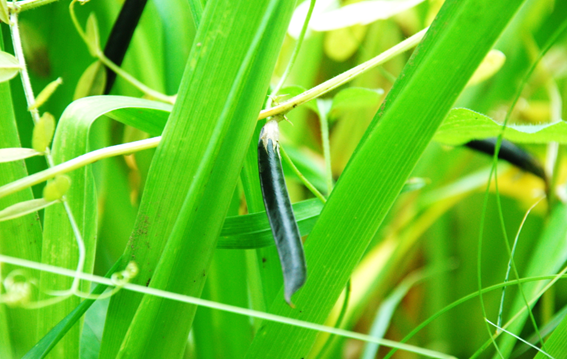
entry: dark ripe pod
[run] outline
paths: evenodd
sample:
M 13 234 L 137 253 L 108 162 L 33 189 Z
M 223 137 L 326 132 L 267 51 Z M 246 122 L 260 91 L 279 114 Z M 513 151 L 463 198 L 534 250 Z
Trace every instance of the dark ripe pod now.
M 291 297 L 306 282 L 306 262 L 300 234 L 292 208 L 284 178 L 279 150 L 279 130 L 277 120 L 269 120 L 262 129 L 258 145 L 258 159 L 260 180 L 264 203 L 280 259 L 284 280 L 284 292 L 286 302 L 293 307 Z
M 105 56 L 117 65 L 121 65 L 130 43 L 134 32 L 137 26 L 146 4 L 147 0 L 126 0 L 123 5 L 120 13 L 114 24 L 106 44 L 104 51 Z M 107 68 L 107 80 L 104 93 L 108 94 L 112 88 L 117 74 Z
M 507 140 L 502 140 L 501 146 L 499 150 L 498 158 L 535 175 L 536 176 L 542 178 L 547 185 L 547 177 L 543 168 L 537 159 L 527 152 Z M 492 156 L 494 155 L 497 139 L 495 138 L 487 138 L 489 139 L 478 140 L 474 140 L 467 143 L 466 146 L 477 151 L 485 153 Z

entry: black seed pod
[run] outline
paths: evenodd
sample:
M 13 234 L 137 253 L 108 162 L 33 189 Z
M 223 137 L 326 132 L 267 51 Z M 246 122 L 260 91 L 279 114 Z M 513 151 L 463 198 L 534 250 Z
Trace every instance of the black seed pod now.
M 284 278 L 284 289 L 285 299 L 292 308 L 291 296 L 306 282 L 306 263 L 300 234 L 292 208 L 284 178 L 279 150 L 279 130 L 277 120 L 269 120 L 262 129 L 258 145 L 258 156 L 260 180 L 264 203 L 280 259 Z
M 113 26 L 104 50 L 105 56 L 117 65 L 121 65 L 126 53 L 137 25 L 145 7 L 147 0 L 126 0 L 123 5 L 119 15 Z M 117 74 L 107 68 L 107 78 L 106 87 L 104 93 L 108 94 L 112 88 Z
M 542 178 L 547 185 L 547 177 L 543 168 L 537 159 L 519 147 L 506 140 L 502 140 L 501 146 L 497 157 L 536 176 Z M 489 139 L 478 140 L 474 140 L 467 143 L 466 146 L 470 148 L 487 154 L 493 156 L 494 154 L 497 138 L 487 138 Z

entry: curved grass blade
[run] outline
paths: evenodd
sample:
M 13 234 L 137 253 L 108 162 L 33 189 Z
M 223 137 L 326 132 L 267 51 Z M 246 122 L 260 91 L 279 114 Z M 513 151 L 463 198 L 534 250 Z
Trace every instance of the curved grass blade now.
M 216 248 L 227 249 L 248 249 L 265 247 L 274 245 L 274 242 L 269 222 L 265 212 L 261 212 L 237 216 L 227 217 L 224 223 L 218 243 Z M 315 224 L 324 205 L 319 199 L 315 198 L 292 204 L 293 210 L 299 229 L 301 236 L 308 235 Z
M 286 186 L 279 151 L 279 130 L 277 120 L 269 120 L 262 129 L 258 146 L 258 157 L 260 180 L 264 203 L 280 259 L 284 278 L 284 296 L 287 303 L 293 307 L 291 296 L 305 283 L 307 274 L 305 257 L 298 226 L 295 219 Z
M 544 180 L 547 184 L 548 180 L 544 170 L 539 161 L 530 154 L 519 147 L 508 141 L 503 140 L 498 153 L 498 158 L 524 170 Z M 487 138 L 489 139 L 475 140 L 466 143 L 467 147 L 477 151 L 482 152 L 491 156 L 494 155 L 497 138 Z
M 146 4 L 147 0 L 126 0 L 123 5 L 119 15 L 113 26 L 104 50 L 105 56 L 117 65 L 121 65 L 134 33 Z M 104 94 L 109 94 L 116 79 L 116 73 L 107 67 L 107 79 Z
M 49 331 L 22 359 L 41 359 L 46 357 L 53 348 L 68 331 L 85 313 L 96 300 L 91 299 L 87 299 L 83 301 L 71 312 Z M 117 271 L 125 266 L 127 257 L 123 255 L 110 269 L 105 276 L 105 278 L 109 278 Z M 99 284 L 91 291 L 91 295 L 98 295 L 103 293 L 109 286 L 105 284 Z

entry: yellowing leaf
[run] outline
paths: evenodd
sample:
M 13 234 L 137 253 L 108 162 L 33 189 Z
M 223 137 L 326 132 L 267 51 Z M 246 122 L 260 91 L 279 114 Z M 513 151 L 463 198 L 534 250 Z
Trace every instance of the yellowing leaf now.
M 81 98 L 91 96 L 102 95 L 104 91 L 106 84 L 106 70 L 103 64 L 99 61 L 96 61 L 87 68 L 81 76 L 77 85 L 74 95 L 73 100 L 77 100 Z
M 501 51 L 493 49 L 488 53 L 471 78 L 466 86 L 471 86 L 477 84 L 486 80 L 491 77 L 497 72 L 498 72 L 505 62 L 506 57 Z
M 0 150 L 0 163 L 10 162 L 20 160 L 31 157 L 36 156 L 42 154 L 34 149 L 28 148 L 4 148 Z
M 35 102 L 31 107 L 30 105 L 29 110 L 38 108 L 44 104 L 55 91 L 59 85 L 63 83 L 62 78 L 60 77 L 53 81 L 46 86 L 39 94 L 36 98 Z
M 346 60 L 354 54 L 358 48 L 366 32 L 366 27 L 364 26 L 357 25 L 346 28 L 342 28 L 328 32 L 325 37 L 324 46 L 325 54 L 330 58 L 336 61 L 341 62 Z
M 0 21 L 9 24 L 9 13 L 8 9 L 7 2 L 6 0 L 0 0 Z
M 51 114 L 46 112 L 43 115 L 35 126 L 33 131 L 32 144 L 33 149 L 41 153 L 45 152 L 46 148 L 50 145 L 53 135 L 55 127 L 55 119 Z
M 16 76 L 21 68 L 21 66 L 17 59 L 12 55 L 6 52 L 0 51 L 0 82 L 8 81 L 9 80 Z
M 47 201 L 55 201 L 60 199 L 66 194 L 70 187 L 71 181 L 69 177 L 65 175 L 59 175 L 53 180 L 49 182 L 45 187 L 43 191 L 43 198 Z
M 0 211 L 0 222 L 5 221 L 23 216 L 28 214 L 33 213 L 49 206 L 56 202 L 50 202 L 43 198 L 39 199 L 35 199 L 23 202 L 17 203 L 4 209 Z

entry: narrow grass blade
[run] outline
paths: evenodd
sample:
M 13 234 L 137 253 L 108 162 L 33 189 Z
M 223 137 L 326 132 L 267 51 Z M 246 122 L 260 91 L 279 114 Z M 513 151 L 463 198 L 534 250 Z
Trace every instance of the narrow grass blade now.
M 556 358 L 564 358 L 567 351 L 567 320 L 565 317 L 559 325 L 553 332 L 545 342 L 545 346 L 548 354 Z M 540 352 L 539 351 L 535 358 L 536 359 L 543 359 L 547 357 L 544 353 Z
M 306 283 L 295 299 L 297 310 L 292 310 L 276 300 L 272 305 L 269 312 L 319 323 L 326 318 L 352 272 L 396 198 L 419 158 L 470 77 L 521 4 L 520 0 L 507 0 L 496 3 L 489 0 L 448 0 L 444 5 L 430 29 L 385 100 L 352 158 L 340 178 L 306 244 L 306 257 L 310 267 L 310 274 Z M 273 358 L 305 357 L 315 338 L 315 334 L 299 329 L 286 327 L 280 324 L 269 323 L 262 327 L 251 346 L 246 358 L 268 357 Z
M 274 240 L 269 222 L 265 212 L 260 212 L 246 215 L 227 217 L 224 223 L 218 243 L 216 248 L 231 249 L 249 249 L 273 246 Z M 308 235 L 315 224 L 318 217 L 323 207 L 323 203 L 318 199 L 312 199 L 300 202 L 292 205 L 295 217 L 297 220 L 301 236 Z
M 287 303 L 293 307 L 291 300 L 292 295 L 305 283 L 307 272 L 304 251 L 298 227 L 292 209 L 283 173 L 279 151 L 279 132 L 277 120 L 270 120 L 262 129 L 258 146 L 258 163 L 262 193 L 267 214 L 278 251 L 284 279 L 284 297 Z
M 134 281 L 180 293 L 195 295 L 200 294 L 227 210 L 241 169 L 244 156 L 257 122 L 257 116 L 265 97 L 269 81 L 294 3 L 287 1 L 277 1 L 269 19 L 265 19 L 269 1 L 232 2 L 233 1 L 208 2 L 182 82 L 177 100 L 164 132 L 162 140 L 154 156 L 128 251 L 140 266 L 140 273 Z M 194 306 L 176 303 L 149 297 L 144 298 L 139 309 L 141 295 L 123 292 L 111 298 L 101 349 L 101 358 L 113 358 L 117 356 L 144 355 L 163 357 L 177 356 L 184 347 L 195 310 Z M 171 318 L 169 326 L 157 325 L 165 318 Z M 253 40 L 259 42 L 255 50 L 249 50 Z M 265 21 L 267 28 L 259 32 L 260 24 Z M 208 101 L 195 101 L 205 97 Z
M 52 152 L 54 164 L 62 163 L 85 153 L 89 150 L 89 135 L 92 123 L 104 114 L 114 110 L 135 107 L 163 110 L 167 113 L 171 106 L 152 101 L 119 96 L 99 96 L 77 100 L 67 107 L 59 121 L 52 147 Z M 66 195 L 67 200 L 82 237 L 86 251 L 83 255 L 85 259 L 83 270 L 92 273 L 96 244 L 97 216 L 97 203 L 91 166 L 87 166 L 68 174 L 72 185 Z M 74 230 L 63 206 L 51 206 L 45 210 L 42 262 L 74 269 L 78 267 L 80 255 Z M 42 319 L 38 326 L 38 332 L 40 336 L 44 335 L 80 303 L 80 298 L 72 297 L 59 303 L 39 309 L 39 315 Z M 62 357 L 74 353 L 79 353 L 80 325 L 71 329 L 54 350 L 54 355 Z M 66 290 L 71 288 L 72 280 L 48 274 L 41 274 L 39 287 L 45 291 Z M 164 122 L 157 117 L 153 122 L 148 122 L 150 126 L 159 121 L 162 127 Z M 83 283 L 82 291 L 88 291 L 88 283 Z M 139 119 L 138 123 L 144 124 Z

